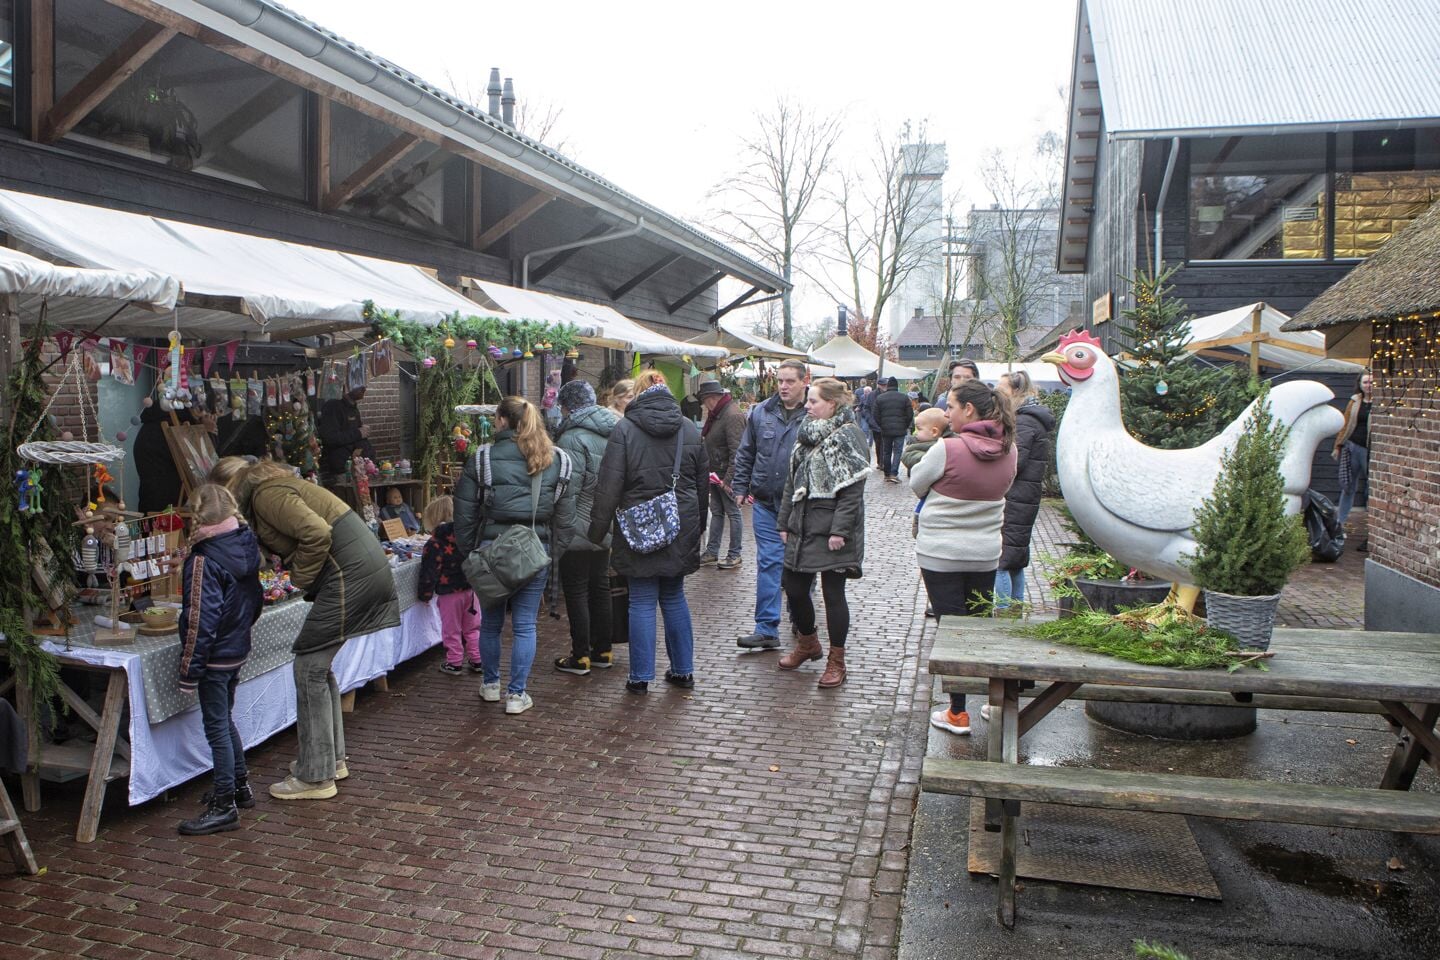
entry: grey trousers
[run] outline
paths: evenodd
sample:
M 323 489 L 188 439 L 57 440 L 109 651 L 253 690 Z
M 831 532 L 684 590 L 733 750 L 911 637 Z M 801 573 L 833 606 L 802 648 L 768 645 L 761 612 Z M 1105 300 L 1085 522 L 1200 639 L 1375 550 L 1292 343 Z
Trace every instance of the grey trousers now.
M 727 525 L 730 533 L 728 557 L 737 558 L 741 555 L 743 532 L 743 520 L 741 509 L 735 502 L 733 496 L 729 495 L 721 487 L 712 487 L 709 499 L 710 519 L 709 523 L 708 542 L 704 552 L 711 556 L 720 557 L 722 542 Z
M 342 646 L 336 645 L 319 651 L 296 655 L 293 665 L 297 704 L 297 729 L 299 752 L 296 777 L 312 784 L 333 779 L 337 763 L 346 757 L 340 691 L 330 665 Z

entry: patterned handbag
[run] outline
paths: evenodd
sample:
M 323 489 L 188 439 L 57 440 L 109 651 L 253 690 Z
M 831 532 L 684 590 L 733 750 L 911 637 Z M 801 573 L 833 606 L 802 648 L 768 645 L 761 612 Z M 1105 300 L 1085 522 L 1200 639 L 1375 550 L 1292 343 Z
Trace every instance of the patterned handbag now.
M 668 491 L 617 512 L 617 518 L 621 533 L 631 550 L 639 554 L 655 553 L 675 541 L 679 532 L 678 500 L 675 492 L 679 477 L 683 443 L 683 429 L 677 435 L 671 487 Z

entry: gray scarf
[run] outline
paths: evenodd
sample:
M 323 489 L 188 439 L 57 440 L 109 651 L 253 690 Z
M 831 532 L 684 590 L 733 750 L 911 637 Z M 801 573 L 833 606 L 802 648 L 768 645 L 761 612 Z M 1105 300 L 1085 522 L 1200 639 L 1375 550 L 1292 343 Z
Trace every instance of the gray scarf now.
M 801 424 L 797 441 L 792 451 L 791 466 L 794 486 L 792 499 L 795 503 L 805 499 L 833 499 L 840 490 L 866 478 L 869 470 L 869 458 L 864 439 L 847 410 L 825 420 L 808 418 Z

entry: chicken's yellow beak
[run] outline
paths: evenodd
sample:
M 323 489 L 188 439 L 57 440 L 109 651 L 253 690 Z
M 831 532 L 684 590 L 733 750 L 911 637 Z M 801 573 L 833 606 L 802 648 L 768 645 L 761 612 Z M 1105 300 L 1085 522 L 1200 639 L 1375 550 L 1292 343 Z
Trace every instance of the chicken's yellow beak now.
M 1066 363 L 1067 359 L 1063 353 L 1056 351 L 1051 351 L 1038 358 L 1043 362 L 1054 364 L 1058 366 Z

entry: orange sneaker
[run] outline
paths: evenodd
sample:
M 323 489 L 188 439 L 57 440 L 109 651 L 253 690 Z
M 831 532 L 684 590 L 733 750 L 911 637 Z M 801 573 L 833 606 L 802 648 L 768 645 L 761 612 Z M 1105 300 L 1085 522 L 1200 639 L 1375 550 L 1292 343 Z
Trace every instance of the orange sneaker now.
M 931 714 L 930 721 L 932 726 L 950 733 L 963 736 L 971 734 L 968 712 L 952 713 L 948 707 L 936 711 Z

